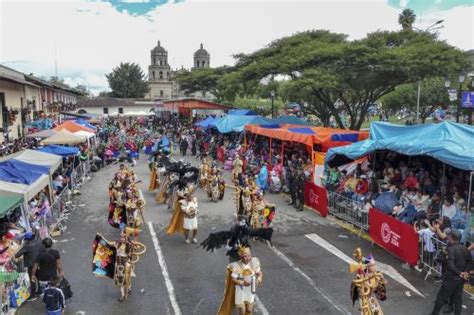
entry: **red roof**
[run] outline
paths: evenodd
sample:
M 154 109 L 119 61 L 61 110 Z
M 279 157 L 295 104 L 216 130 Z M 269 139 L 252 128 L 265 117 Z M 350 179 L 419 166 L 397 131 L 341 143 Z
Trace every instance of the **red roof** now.
M 210 109 L 225 110 L 232 109 L 233 107 L 213 102 L 205 100 L 195 99 L 181 99 L 177 100 L 173 100 L 163 101 L 165 108 L 172 109 Z

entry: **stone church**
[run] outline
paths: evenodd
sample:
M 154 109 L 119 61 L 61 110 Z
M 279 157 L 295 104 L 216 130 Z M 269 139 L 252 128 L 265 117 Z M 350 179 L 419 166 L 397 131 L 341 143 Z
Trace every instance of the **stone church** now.
M 168 62 L 168 51 L 162 46 L 159 40 L 157 46 L 151 50 L 151 63 L 148 68 L 149 84 L 150 90 L 146 98 L 157 100 L 174 99 L 188 97 L 207 99 L 212 99 L 212 95 L 208 93 L 199 92 L 191 94 L 186 94 L 180 90 L 179 84 L 175 80 L 177 74 L 184 69 L 176 70 L 172 70 Z M 193 68 L 191 70 L 199 68 L 210 68 L 210 55 L 203 47 L 202 43 L 199 49 L 194 54 Z

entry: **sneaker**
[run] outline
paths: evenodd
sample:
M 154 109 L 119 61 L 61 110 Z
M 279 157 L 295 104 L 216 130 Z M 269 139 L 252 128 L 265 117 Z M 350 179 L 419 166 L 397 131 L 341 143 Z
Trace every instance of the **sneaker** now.
M 33 301 L 37 300 L 37 297 L 35 296 L 31 296 L 26 300 L 29 301 Z
M 191 244 L 191 241 L 188 239 L 186 239 L 185 242 L 185 244 Z
M 193 238 L 192 241 L 193 244 L 197 244 L 197 239 L 195 238 Z
M 433 276 L 433 281 L 437 282 L 441 282 L 442 281 L 442 277 L 440 276 Z
M 421 267 L 418 265 L 417 265 L 413 268 L 419 272 L 422 272 L 423 271 L 422 267 Z

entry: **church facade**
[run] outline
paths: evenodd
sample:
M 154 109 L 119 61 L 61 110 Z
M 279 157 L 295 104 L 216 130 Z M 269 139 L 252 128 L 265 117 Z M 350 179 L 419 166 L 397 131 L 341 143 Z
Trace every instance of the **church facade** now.
M 206 99 L 212 99 L 212 94 L 200 92 L 189 94 L 185 94 L 180 88 L 178 83 L 175 79 L 180 70 L 172 70 L 172 69 L 168 62 L 168 51 L 162 46 L 159 40 L 156 47 L 151 50 L 151 61 L 148 70 L 149 85 L 150 89 L 148 93 L 147 98 L 154 100 L 165 100 L 182 98 L 187 97 Z M 204 49 L 202 43 L 199 49 L 194 54 L 193 66 L 191 70 L 210 67 L 210 54 Z

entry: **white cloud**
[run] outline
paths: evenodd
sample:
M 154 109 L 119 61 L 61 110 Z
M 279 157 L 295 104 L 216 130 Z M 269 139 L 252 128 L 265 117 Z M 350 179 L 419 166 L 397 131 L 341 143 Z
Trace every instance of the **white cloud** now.
M 259 2 L 227 0 L 212 1 L 195 0 L 176 4 L 170 2 L 155 9 L 144 16 L 132 16 L 124 12 L 118 12 L 111 4 L 104 2 L 47 2 L 33 1 L 27 6 L 16 1 L 1 4 L 0 62 L 19 60 L 28 62 L 8 64 L 28 73 L 33 72 L 38 75 L 50 76 L 54 74 L 55 42 L 57 47 L 58 73 L 70 84 L 85 84 L 92 87 L 95 93 L 107 88 L 107 83 L 104 75 L 121 62 L 138 62 L 146 73 L 150 60 L 150 51 L 159 39 L 169 54 L 169 62 L 173 68 L 192 66 L 194 52 L 202 42 L 211 55 L 211 66 L 218 66 L 233 63 L 232 55 L 241 52 L 251 52 L 260 48 L 277 38 L 310 29 L 325 29 L 350 35 L 351 39 L 361 38 L 368 32 L 380 29 L 394 30 L 399 28 L 397 21 L 399 10 L 386 4 L 384 0 L 357 1 L 353 0 L 286 2 L 263 0 Z M 472 7 L 454 9 L 444 12 L 433 12 L 424 16 L 423 23 L 441 18 L 445 20 L 445 28 L 441 30 L 440 36 L 451 44 L 464 49 L 472 49 L 473 12 Z
M 399 1 L 399 5 L 402 9 L 403 8 L 407 7 L 409 0 L 401 0 Z
M 151 1 L 149 0 L 119 0 L 119 2 L 124 3 L 148 3 Z

